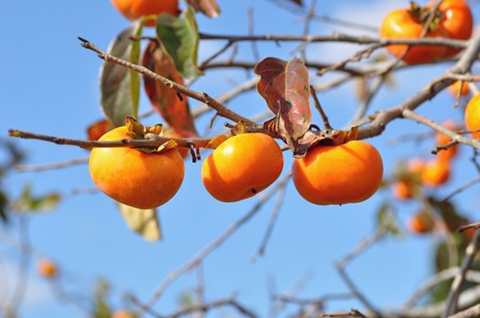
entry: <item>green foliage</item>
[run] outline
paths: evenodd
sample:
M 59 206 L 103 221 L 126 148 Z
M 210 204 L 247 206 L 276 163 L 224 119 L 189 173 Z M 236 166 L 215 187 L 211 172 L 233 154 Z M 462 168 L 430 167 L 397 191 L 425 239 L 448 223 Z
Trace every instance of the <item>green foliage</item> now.
M 93 313 L 95 318 L 111 318 L 111 310 L 109 305 L 107 299 L 110 293 L 110 285 L 108 281 L 104 279 L 99 279 L 96 284 L 94 295 L 94 308 Z
M 108 120 L 116 126 L 120 126 L 124 125 L 126 116 L 137 117 L 140 89 L 140 82 L 138 73 L 116 64 L 104 62 L 100 74 L 101 106 L 104 113 Z M 140 52 L 140 45 L 139 41 L 132 41 L 131 37 L 137 37 L 141 34 L 143 27 L 143 22 L 135 22 L 128 28 L 120 33 L 111 43 L 107 51 L 110 55 L 138 64 Z
M 50 211 L 56 208 L 60 201 L 61 197 L 58 193 L 51 193 L 41 196 L 34 196 L 30 185 L 26 185 L 19 199 L 12 203 L 12 206 L 15 211 L 20 213 L 39 212 L 43 212 Z
M 195 12 L 193 8 L 189 7 L 185 14 L 184 18 L 178 18 L 168 14 L 162 14 L 158 16 L 156 30 L 158 38 L 161 40 L 167 51 L 172 58 L 179 72 L 186 78 L 194 78 L 204 74 L 197 68 L 197 61 L 199 38 L 196 19 L 195 18 Z
M 379 206 L 376 212 L 376 221 L 377 227 L 383 226 L 389 234 L 390 234 L 394 237 L 399 238 L 404 238 L 404 233 L 398 223 L 393 212 L 392 211 L 393 207 L 391 206 L 390 202 L 385 201 L 384 203 Z

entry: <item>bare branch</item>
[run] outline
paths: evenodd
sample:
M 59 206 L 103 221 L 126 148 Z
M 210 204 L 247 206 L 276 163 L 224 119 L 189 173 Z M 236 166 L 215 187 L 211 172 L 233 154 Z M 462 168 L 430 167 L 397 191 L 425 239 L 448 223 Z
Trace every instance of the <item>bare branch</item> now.
M 82 47 L 97 53 L 98 57 L 107 62 L 113 63 L 133 70 L 145 76 L 149 77 L 182 94 L 202 102 L 216 110 L 220 116 L 227 118 L 235 122 L 242 121 L 251 126 L 258 126 L 258 124 L 253 122 L 247 118 L 240 115 L 234 112 L 211 97 L 206 93 L 201 93 L 193 90 L 185 86 L 176 83 L 151 71 L 147 68 L 140 65 L 137 65 L 113 56 L 99 49 L 92 43 L 84 39 L 79 37 Z
M 258 213 L 266 202 L 281 188 L 290 180 L 290 174 L 285 175 L 285 176 L 266 192 L 260 194 L 257 202 L 250 211 L 232 225 L 216 239 L 205 247 L 196 255 L 173 272 L 157 287 L 149 300 L 144 304 L 139 304 L 141 311 L 147 311 L 152 307 L 163 294 L 167 287 L 168 287 L 182 275 L 196 266 L 212 252 L 220 246 L 240 228 L 248 222 L 252 217 Z
M 479 250 L 480 246 L 480 232 L 477 231 L 474 236 L 474 237 L 467 247 L 465 257 L 462 263 L 460 272 L 456 276 L 454 280 L 449 294 L 447 298 L 446 305 L 445 309 L 442 315 L 443 318 L 445 318 L 453 314 L 457 311 L 457 306 L 459 295 L 460 297 L 461 288 L 465 280 L 467 271 L 469 270 L 475 257 Z

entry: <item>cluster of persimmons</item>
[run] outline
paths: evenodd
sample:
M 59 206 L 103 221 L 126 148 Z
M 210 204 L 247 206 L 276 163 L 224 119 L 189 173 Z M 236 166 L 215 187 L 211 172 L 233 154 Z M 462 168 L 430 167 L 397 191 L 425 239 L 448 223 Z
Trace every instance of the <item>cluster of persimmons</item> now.
M 391 185 L 393 194 L 396 198 L 403 201 L 421 197 L 425 187 L 435 188 L 444 184 L 450 179 L 452 160 L 458 155 L 459 145 L 449 137 L 441 133 L 436 133 L 435 140 L 437 147 L 437 153 L 435 159 L 428 161 L 421 158 L 412 158 L 405 166 L 400 168 Z M 474 140 L 480 138 L 480 93 L 470 98 L 465 109 L 464 120 L 465 127 L 452 120 L 447 120 L 441 125 L 450 130 L 456 132 L 468 131 Z M 408 221 L 408 225 L 411 231 L 415 233 L 424 233 L 431 232 L 434 227 L 434 222 L 430 214 L 420 211 L 412 216 Z M 467 84 L 463 82 L 458 81 L 449 87 L 448 91 L 454 96 L 467 96 L 471 93 Z
M 126 147 L 110 148 L 96 147 L 91 151 L 89 166 L 91 177 L 99 189 L 112 198 L 124 204 L 142 209 L 155 208 L 169 201 L 178 191 L 184 178 L 184 159 L 178 150 L 176 143 L 158 150 L 140 149 Z M 340 145 L 321 145 L 311 148 L 303 158 L 295 159 L 292 168 L 292 178 L 296 188 L 302 197 L 312 203 L 321 205 L 353 203 L 366 200 L 376 192 L 382 180 L 383 166 L 380 154 L 372 145 L 363 141 L 352 140 Z M 279 177 L 283 169 L 283 153 L 278 143 L 266 133 L 241 133 L 224 139 L 202 163 L 201 177 L 206 190 L 216 199 L 223 202 L 234 202 L 249 198 L 265 189 Z M 158 127 L 145 127 L 129 117 L 126 125 L 111 130 L 101 137 L 98 141 L 111 141 L 129 139 L 144 139 L 146 134 L 154 132 Z

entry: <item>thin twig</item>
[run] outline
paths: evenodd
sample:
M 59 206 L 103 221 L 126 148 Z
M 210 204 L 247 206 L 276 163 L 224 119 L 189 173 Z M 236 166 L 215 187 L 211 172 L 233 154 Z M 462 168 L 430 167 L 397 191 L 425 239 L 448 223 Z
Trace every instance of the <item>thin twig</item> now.
M 477 231 L 474 236 L 474 237 L 467 247 L 465 255 L 461 267 L 461 269 L 456 276 L 452 284 L 450 292 L 447 298 L 446 305 L 445 309 L 442 315 L 443 318 L 447 317 L 454 314 L 457 310 L 457 305 L 461 290 L 463 284 L 465 280 L 467 271 L 469 270 L 472 264 L 474 259 L 478 252 L 480 247 L 480 232 Z
M 352 252 L 344 256 L 341 260 L 337 262 L 336 267 L 341 277 L 347 285 L 352 293 L 356 296 L 359 301 L 363 304 L 372 312 L 378 317 L 383 317 L 380 313 L 366 297 L 360 292 L 358 288 L 346 272 L 345 267 L 352 261 L 357 257 L 362 254 L 370 247 L 380 240 L 387 232 L 387 228 L 384 226 L 380 226 L 371 237 L 367 239 L 362 241 Z
M 404 109 L 402 112 L 403 117 L 411 119 L 417 122 L 428 126 L 452 139 L 454 141 L 460 143 L 466 144 L 475 148 L 480 149 L 480 142 L 476 140 L 469 138 L 463 136 L 447 128 L 440 124 L 439 124 L 432 120 L 416 113 L 409 109 Z
M 24 172 L 35 172 L 48 170 L 59 169 L 65 168 L 77 165 L 84 164 L 88 163 L 89 159 L 88 157 L 86 158 L 82 158 L 74 159 L 62 162 L 48 164 L 38 165 L 16 165 L 15 168 L 17 171 Z
M 276 201 L 271 214 L 271 219 L 264 236 L 260 246 L 256 254 L 252 258 L 253 262 L 259 257 L 264 255 L 266 248 L 272 234 L 280 211 L 284 201 L 286 190 L 286 183 L 285 186 L 279 189 Z
M 460 267 L 452 267 L 437 273 L 431 277 L 428 278 L 412 295 L 402 306 L 403 310 L 408 310 L 414 307 L 417 302 L 426 294 L 435 287 L 441 283 L 445 281 L 449 280 L 453 278 L 457 275 L 460 270 Z M 466 274 L 466 280 L 480 284 L 480 272 L 478 271 L 469 270 Z
M 455 196 L 469 188 L 474 185 L 478 183 L 480 183 L 480 177 L 478 177 L 470 181 L 459 187 L 443 199 L 442 198 L 442 202 L 448 201 L 454 197 Z
M 331 130 L 332 128 L 330 124 L 327 116 L 322 107 L 317 95 L 314 87 L 312 86 L 310 86 L 310 88 L 311 94 L 314 100 L 314 104 L 316 108 L 320 114 L 322 118 L 325 129 Z
M 177 269 L 169 274 L 169 275 L 154 291 L 154 292 L 148 301 L 144 304 L 140 304 L 140 308 L 142 311 L 146 311 L 152 307 L 163 294 L 167 287 L 168 287 L 182 275 L 196 266 L 209 255 L 209 254 L 220 246 L 255 215 L 260 211 L 264 204 L 280 189 L 287 183 L 290 178 L 290 174 L 287 174 L 279 181 L 267 192 L 260 194 L 257 202 L 251 210 L 233 224 L 217 238 L 205 247 L 196 255 Z
M 240 115 L 229 109 L 211 97 L 206 93 L 197 92 L 185 86 L 176 83 L 151 71 L 147 68 L 140 65 L 134 64 L 111 55 L 98 48 L 92 43 L 80 37 L 79 37 L 82 47 L 97 53 L 98 57 L 107 62 L 113 63 L 127 68 L 137 72 L 143 75 L 151 78 L 180 93 L 202 102 L 208 105 L 217 111 L 219 115 L 235 122 L 244 121 L 247 125 L 254 126 L 258 126 L 258 124 Z

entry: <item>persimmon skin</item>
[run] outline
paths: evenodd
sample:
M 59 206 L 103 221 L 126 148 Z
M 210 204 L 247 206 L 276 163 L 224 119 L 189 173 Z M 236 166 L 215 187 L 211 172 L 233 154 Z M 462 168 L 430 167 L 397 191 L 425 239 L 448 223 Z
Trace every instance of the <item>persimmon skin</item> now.
M 111 0 L 112 3 L 117 10 L 128 19 L 132 21 L 137 19 L 143 16 L 150 15 L 158 15 L 163 13 L 167 13 L 172 15 L 177 16 L 179 12 L 178 5 L 179 7 L 179 0 Z M 156 22 L 152 21 L 147 21 L 146 26 L 154 26 Z
M 423 27 L 421 23 L 411 16 L 408 8 L 391 11 L 385 16 L 380 27 L 380 37 L 383 39 L 419 39 L 423 31 Z M 407 54 L 401 59 L 410 64 L 418 64 L 427 63 L 442 58 L 446 52 L 446 48 L 441 46 L 416 45 L 411 47 Z M 402 56 L 409 46 L 406 45 L 387 45 L 387 51 L 392 55 L 396 57 Z M 427 32 L 426 37 L 447 37 L 448 34 L 441 24 L 433 31 Z
M 244 133 L 230 138 L 219 145 L 203 162 L 201 171 L 203 184 L 208 192 L 216 199 L 223 202 L 233 202 L 243 200 L 251 197 L 265 189 L 279 177 L 283 168 L 283 157 L 281 149 L 275 140 L 266 134 L 260 133 Z
M 452 39 L 462 40 L 466 40 L 470 38 L 473 30 L 473 16 L 469 6 L 464 0 L 443 0 L 439 8 L 439 10 L 443 12 L 445 17 L 441 23 L 447 32 L 447 36 Z M 446 48 L 443 58 L 448 58 L 457 54 L 461 49 L 450 48 Z M 432 5 L 431 2 L 427 7 Z
M 292 179 L 297 190 L 302 197 L 313 204 L 324 205 L 354 203 L 363 201 L 371 197 L 377 190 L 381 183 L 383 175 L 383 165 L 381 156 L 375 147 L 363 141 L 354 140 L 338 146 L 318 146 L 310 149 L 304 158 L 294 160 L 292 168 Z
M 480 138 L 480 131 L 473 132 L 480 129 L 480 94 L 476 94 L 471 98 L 466 107 L 465 112 L 465 124 L 468 130 L 472 132 L 471 134 L 472 138 L 476 139 Z
M 456 82 L 448 87 L 448 91 L 453 97 L 457 97 L 458 95 L 463 96 L 467 96 L 470 92 L 470 90 L 467 82 L 456 81 Z M 460 84 L 460 83 L 462 83 L 461 87 Z
M 90 174 L 94 182 L 101 191 L 117 201 L 127 205 L 141 209 L 155 208 L 164 204 L 176 194 L 182 184 L 184 176 L 184 167 L 183 158 L 175 148 L 162 153 L 147 153 L 133 148 L 121 147 L 118 148 L 94 148 L 91 153 L 89 164 Z M 98 141 L 111 141 L 131 138 L 125 126 L 121 126 L 110 131 L 101 137 Z
M 411 232 L 418 234 L 424 234 L 432 231 L 434 226 L 433 221 L 428 215 L 423 212 L 420 212 L 410 217 L 408 221 L 408 227 Z
M 437 155 L 440 161 L 441 160 L 450 160 L 456 157 L 458 154 L 459 145 L 457 144 L 451 146 L 447 149 L 439 151 Z M 440 146 L 444 146 L 452 141 L 453 140 L 449 137 L 441 133 L 436 133 L 436 143 Z M 455 121 L 451 120 L 447 120 L 441 125 L 453 131 L 457 131 L 459 130 L 459 126 Z
M 450 165 L 449 161 L 440 158 L 437 160 L 433 160 L 427 163 L 424 169 L 421 174 L 422 183 L 428 186 L 432 187 L 436 187 L 447 183 L 450 177 Z
M 37 272 L 42 276 L 48 278 L 52 278 L 58 275 L 58 269 L 54 262 L 48 259 L 44 258 L 40 259 L 37 263 Z
M 413 196 L 413 185 L 407 180 L 399 180 L 392 184 L 392 190 L 393 194 L 397 199 L 402 200 L 407 200 L 412 198 Z

